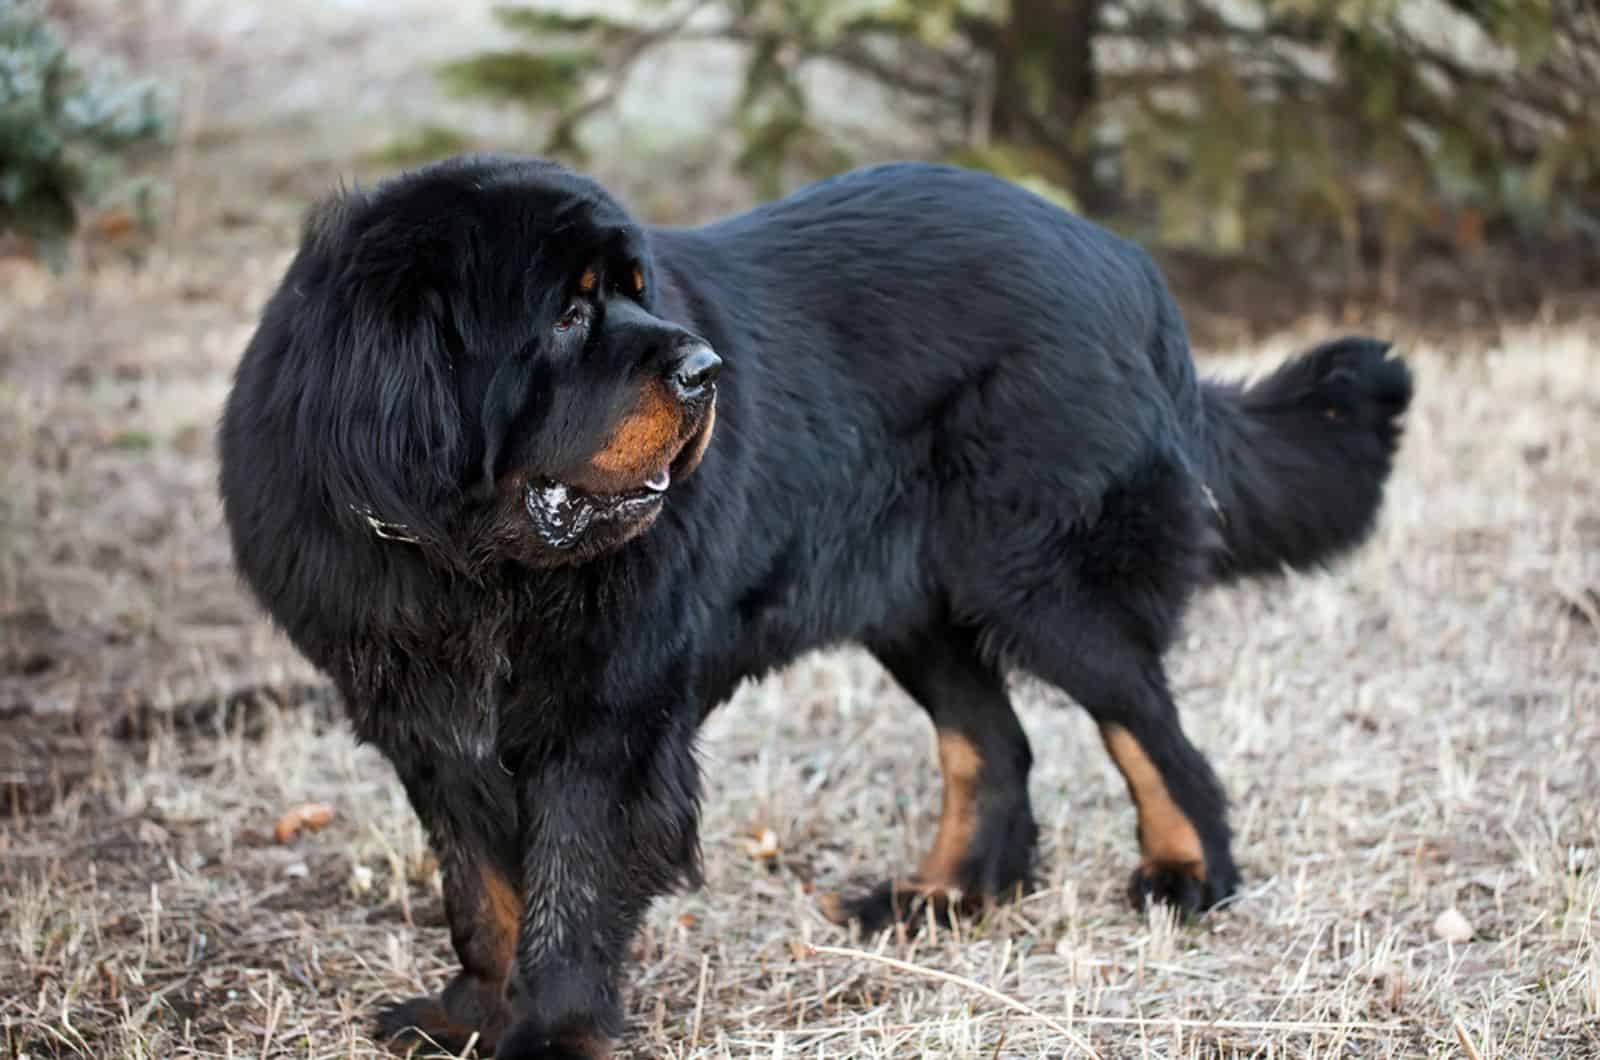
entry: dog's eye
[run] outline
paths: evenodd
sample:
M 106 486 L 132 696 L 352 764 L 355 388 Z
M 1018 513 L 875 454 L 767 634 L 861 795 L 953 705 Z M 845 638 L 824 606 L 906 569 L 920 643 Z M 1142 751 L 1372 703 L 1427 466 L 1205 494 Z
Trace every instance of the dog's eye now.
M 579 325 L 583 322 L 586 312 L 586 305 L 580 301 L 573 301 L 556 320 L 554 326 L 557 332 L 566 332 Z

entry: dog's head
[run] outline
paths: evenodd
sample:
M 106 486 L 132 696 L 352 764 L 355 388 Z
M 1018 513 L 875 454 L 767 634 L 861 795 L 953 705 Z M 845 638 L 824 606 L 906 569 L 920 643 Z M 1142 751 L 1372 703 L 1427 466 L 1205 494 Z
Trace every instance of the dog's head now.
M 305 244 L 286 281 L 314 341 L 297 343 L 302 359 L 325 358 L 304 409 L 321 410 L 324 423 L 300 423 L 333 444 L 315 459 L 328 461 L 334 504 L 349 506 L 369 531 L 484 562 L 510 558 L 538 567 L 578 563 L 620 547 L 647 529 L 701 459 L 712 434 L 720 358 L 702 338 L 659 315 L 658 280 L 644 232 L 598 185 L 551 163 L 478 156 L 441 163 L 327 203 L 309 221 Z

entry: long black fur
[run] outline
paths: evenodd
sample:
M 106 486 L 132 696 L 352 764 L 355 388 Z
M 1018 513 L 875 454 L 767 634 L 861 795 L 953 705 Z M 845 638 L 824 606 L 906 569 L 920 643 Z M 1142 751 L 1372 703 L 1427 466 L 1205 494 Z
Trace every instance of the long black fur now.
M 1210 478 L 1218 485 L 1226 550 L 1216 557 L 1216 575 L 1223 580 L 1267 573 L 1289 566 L 1301 569 L 1321 565 L 1363 541 L 1372 529 L 1400 433 L 1398 419 L 1411 400 L 1411 376 L 1402 362 L 1387 358 L 1388 344 L 1368 339 L 1350 338 L 1331 342 L 1287 362 L 1268 377 L 1248 388 L 1218 383 L 1202 384 L 1208 409 Z
M 421 1028 L 458 1048 L 475 1028 L 500 1056 L 598 1055 L 620 1028 L 620 961 L 650 898 L 697 876 L 695 728 L 738 685 L 819 646 L 863 642 L 981 763 L 977 828 L 956 882 L 994 897 L 1025 883 L 1036 835 L 1025 786 L 1032 755 L 1005 693 L 1005 672 L 1024 668 L 1062 687 L 1102 723 L 1131 733 L 1204 843 L 1204 866 L 1144 865 L 1133 892 L 1199 910 L 1229 896 L 1236 883 L 1220 785 L 1179 727 L 1161 663 L 1189 594 L 1208 581 L 1321 563 L 1359 543 L 1371 530 L 1411 389 L 1407 370 L 1375 341 L 1348 338 L 1312 351 L 1250 388 L 1199 382 L 1176 307 L 1151 260 L 1134 246 L 1001 180 L 952 168 L 904 163 L 857 171 L 704 228 L 644 228 L 592 182 L 546 162 L 478 156 L 439 164 L 320 206 L 241 363 L 221 425 L 222 495 L 240 569 L 267 609 L 343 692 L 356 733 L 390 757 L 440 856 L 461 976 L 442 996 L 394 1009 L 385 1029 Z M 661 350 L 699 337 L 722 356 L 713 432 L 698 469 L 674 482 L 652 526 L 563 555 L 536 546 L 518 488 L 585 468 L 660 369 Z M 581 346 L 553 328 L 581 270 L 597 260 L 606 274 Z M 489 910 L 493 879 L 510 881 L 522 904 L 509 968 Z M 625 262 L 640 268 L 642 295 L 625 285 Z M 854 910 L 871 921 L 885 912 L 869 900 Z

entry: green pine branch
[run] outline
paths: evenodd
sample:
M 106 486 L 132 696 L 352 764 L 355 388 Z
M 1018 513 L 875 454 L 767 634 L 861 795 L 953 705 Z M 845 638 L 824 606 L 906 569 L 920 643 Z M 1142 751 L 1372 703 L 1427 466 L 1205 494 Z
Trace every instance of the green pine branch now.
M 106 75 L 94 75 L 78 66 L 34 5 L 0 5 L 0 233 L 13 232 L 36 242 L 46 256 L 59 263 L 66 239 L 76 227 L 81 209 L 96 202 L 121 174 L 123 158 L 131 151 L 163 140 L 167 128 L 155 87 L 147 83 L 124 84 Z

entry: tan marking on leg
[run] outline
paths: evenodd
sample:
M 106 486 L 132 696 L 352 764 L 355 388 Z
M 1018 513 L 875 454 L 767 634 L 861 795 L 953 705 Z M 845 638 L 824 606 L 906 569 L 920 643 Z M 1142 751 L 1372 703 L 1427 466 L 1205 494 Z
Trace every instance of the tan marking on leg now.
M 983 762 L 979 748 L 966 737 L 952 730 L 940 730 L 938 734 L 938 752 L 943 778 L 941 816 L 933 844 L 913 877 L 896 879 L 892 884 L 897 908 L 904 900 L 906 909 L 921 908 L 921 900 L 949 899 L 953 902 L 961 891 L 960 870 L 969 853 L 979 825 L 978 794 Z M 823 894 L 817 901 L 824 918 L 838 925 L 848 924 L 853 916 L 851 902 L 836 894 Z M 961 895 L 963 903 L 983 896 Z
M 484 867 L 481 872 L 482 887 L 480 913 L 486 934 L 486 942 L 482 955 L 491 965 L 482 970 L 484 977 L 499 982 L 504 982 L 515 955 L 523 905 L 518 891 L 496 869 Z
M 662 468 L 673 455 L 673 448 L 679 440 L 680 410 L 661 384 L 652 383 L 645 388 L 637 406 L 619 423 L 602 449 L 590 459 L 590 465 L 599 478 L 616 483 L 619 488 L 632 488 Z
M 1105 747 L 1123 775 L 1136 808 L 1138 833 L 1144 868 L 1180 867 L 1199 880 L 1204 880 L 1206 870 L 1202 843 L 1194 826 L 1172 798 L 1157 768 L 1134 736 L 1122 726 L 1105 723 L 1100 730 Z
M 964 736 L 954 731 L 941 730 L 938 735 L 938 752 L 943 778 L 943 789 L 941 815 L 934 844 L 919 866 L 918 881 L 923 890 L 942 890 L 959 888 L 959 868 L 969 851 L 978 826 L 977 793 L 983 762 L 978 747 Z
M 821 895 L 817 898 L 818 907 L 824 918 L 837 925 L 845 925 L 850 921 L 851 915 L 846 905 L 844 897 L 837 893 L 829 892 Z

